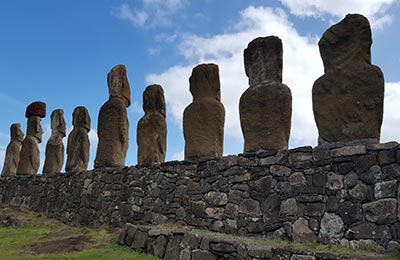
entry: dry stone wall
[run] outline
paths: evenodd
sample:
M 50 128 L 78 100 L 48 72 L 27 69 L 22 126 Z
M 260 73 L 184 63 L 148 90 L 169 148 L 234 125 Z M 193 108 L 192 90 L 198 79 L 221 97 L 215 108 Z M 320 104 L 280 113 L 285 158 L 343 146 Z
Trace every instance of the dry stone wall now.
M 53 175 L 48 177 L 34 176 L 8 177 L 0 179 L 0 203 L 26 207 L 70 223 L 94 226 L 105 224 L 121 226 L 126 223 L 141 224 L 157 224 L 171 222 L 225 233 L 245 235 L 263 235 L 268 238 L 291 240 L 297 242 L 313 242 L 346 245 L 356 248 L 359 243 L 375 243 L 386 248 L 399 245 L 400 239 L 399 203 L 400 159 L 399 143 L 393 142 L 384 144 L 360 145 L 325 148 L 302 147 L 285 151 L 266 151 L 193 163 L 174 161 L 151 167 L 100 168 L 91 171 Z

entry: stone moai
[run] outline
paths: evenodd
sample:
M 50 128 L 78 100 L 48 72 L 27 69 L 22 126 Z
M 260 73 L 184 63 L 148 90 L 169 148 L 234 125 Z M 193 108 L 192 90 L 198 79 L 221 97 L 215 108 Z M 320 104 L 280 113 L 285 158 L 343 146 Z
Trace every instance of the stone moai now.
M 239 106 L 240 121 L 244 139 L 244 153 L 255 152 L 261 149 L 268 150 L 282 150 L 288 148 L 288 142 L 290 134 L 292 109 L 292 98 L 290 88 L 282 83 L 282 58 L 283 52 L 281 40 L 277 37 L 273 36 L 257 38 L 250 42 L 244 52 L 244 63 L 246 75 L 249 79 L 249 88 L 241 95 Z
M 27 133 L 25 138 L 22 143 L 22 146 L 20 154 L 20 159 L 17 170 L 17 175 L 34 175 L 37 173 L 40 166 L 40 155 L 39 144 L 42 140 L 43 131 L 41 125 L 41 118 L 44 118 L 46 115 L 46 104 L 42 102 L 33 102 L 27 107 L 25 115 L 28 119 L 27 128 Z
M 64 148 L 63 139 L 66 135 L 66 124 L 64 118 L 64 111 L 61 109 L 57 109 L 52 112 L 51 117 L 51 128 L 52 132 L 50 137 L 46 145 L 45 160 L 43 169 L 43 173 L 56 173 L 61 172 L 62 167 L 64 163 Z
M 5 160 L 4 158 L 4 163 L 1 175 L 3 177 L 7 177 L 16 176 L 17 168 L 19 163 L 20 157 L 20 153 L 21 145 L 23 141 L 24 137 L 24 134 L 21 129 L 21 125 L 17 123 L 16 124 L 12 124 L 10 128 L 10 135 L 11 139 L 6 149 Z
M 356 141 L 363 142 L 379 142 L 383 113 L 384 91 L 384 79 L 382 71 L 378 67 L 371 64 L 370 48 L 372 43 L 370 23 L 364 16 L 356 14 L 349 14 L 343 20 L 329 28 L 323 35 L 319 42 L 319 47 L 325 70 L 325 74 L 315 81 L 313 86 L 312 93 L 314 117 L 319 131 L 319 144 L 330 143 L 343 143 Z
M 101 107 L 98 118 L 98 139 L 99 139 L 96 156 L 94 163 L 94 168 L 105 167 L 120 167 L 125 166 L 125 162 L 129 139 L 129 123 L 126 108 L 130 106 L 130 88 L 126 73 L 126 69 L 124 65 L 117 65 L 111 69 L 107 77 L 110 99 Z
M 185 160 L 194 161 L 213 158 L 218 158 L 222 156 L 223 152 L 224 123 L 225 121 L 225 110 L 223 105 L 220 101 L 220 88 L 219 69 L 216 64 L 202 64 L 197 66 L 193 69 L 192 74 L 189 79 L 190 87 L 190 91 L 193 97 L 193 102 L 184 110 L 183 119 L 183 129 L 185 141 Z
M 73 114 L 73 129 L 68 137 L 67 150 L 67 160 L 65 169 L 67 172 L 72 171 L 82 171 L 87 170 L 89 158 L 90 143 L 88 134 L 90 130 L 91 120 L 87 108 L 83 106 L 79 106 L 74 109 Z
M 160 85 L 149 85 L 143 93 L 143 109 L 145 114 L 139 121 L 137 127 L 138 160 L 138 164 L 159 164 L 165 161 L 166 151 L 166 136 L 167 132 L 166 117 L 166 110 L 164 92 Z

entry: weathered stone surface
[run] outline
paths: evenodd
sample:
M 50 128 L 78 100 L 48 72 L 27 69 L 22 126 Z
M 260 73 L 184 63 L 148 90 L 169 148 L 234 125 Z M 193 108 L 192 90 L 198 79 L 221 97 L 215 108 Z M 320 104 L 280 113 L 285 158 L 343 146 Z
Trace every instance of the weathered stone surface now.
M 61 109 L 57 109 L 52 112 L 51 117 L 51 126 L 52 132 L 50 137 L 47 143 L 46 148 L 45 155 L 46 155 L 43 169 L 43 173 L 56 173 L 61 172 L 62 167 L 64 163 L 64 148 L 63 139 L 66 135 L 66 124 L 64 118 L 64 111 Z
M 107 76 L 107 80 L 110 98 L 100 109 L 98 119 L 98 144 L 96 156 L 94 163 L 94 168 L 107 167 L 120 167 L 125 166 L 126 152 L 127 154 L 129 139 L 129 123 L 126 109 L 130 104 L 130 88 L 126 73 L 126 69 L 124 65 L 117 65 L 111 69 Z
M 327 174 L 326 187 L 327 188 L 331 190 L 339 190 L 343 188 L 343 179 L 344 179 L 343 175 L 340 175 L 333 172 L 330 172 Z
M 165 255 L 164 255 L 163 259 L 168 260 L 174 260 L 179 258 L 181 250 L 180 243 L 182 239 L 182 237 L 180 236 L 175 236 L 170 238 L 166 247 Z
M 386 240 L 390 240 L 391 236 L 389 227 L 385 226 L 381 226 L 368 222 L 358 222 L 350 226 L 345 235 L 346 238 L 349 239 L 354 240 L 367 239 Z
M 319 242 L 323 243 L 324 244 L 339 244 L 339 240 L 343 237 L 344 228 L 344 224 L 343 221 L 338 215 L 330 213 L 325 213 L 322 218 L 321 221 L 320 229 L 318 238 Z
M 208 251 L 204 250 L 196 249 L 192 251 L 191 259 L 194 260 L 216 260 L 217 258 L 218 257 L 214 255 Z
M 152 243 L 151 245 L 153 250 L 154 255 L 160 258 L 164 258 L 162 257 L 164 256 L 167 244 L 167 238 L 164 236 L 158 236 Z
M 16 176 L 18 164 L 19 164 L 20 157 L 20 153 L 21 145 L 23 141 L 24 137 L 24 133 L 22 132 L 20 124 L 16 123 L 17 124 L 12 124 L 10 127 L 10 142 L 7 147 L 6 150 L 4 162 L 3 167 L 1 174 L 2 177 L 5 177 Z
M 289 176 L 291 173 L 290 167 L 289 169 L 288 167 L 281 165 L 274 165 L 270 167 L 270 171 L 272 175 L 277 176 Z
M 278 195 L 274 193 L 269 195 L 267 199 L 262 203 L 262 206 L 263 220 L 265 224 L 271 224 L 277 222 L 279 218 L 279 215 L 281 202 Z
M 244 146 L 244 152 L 254 152 L 262 149 L 267 150 L 276 149 L 274 150 L 287 149 L 290 132 L 292 108 L 292 102 L 291 91 L 286 85 L 282 84 L 282 43 L 280 39 L 274 36 L 258 38 L 250 42 L 244 53 L 244 59 L 246 75 L 249 77 L 249 83 L 250 87 L 243 93 L 240 99 L 239 108 L 241 126 L 245 141 Z
M 362 202 L 373 196 L 372 195 L 371 193 L 372 193 L 370 189 L 367 185 L 363 183 L 359 183 L 353 188 L 349 191 L 349 194 L 353 201 L 358 201 Z
M 397 219 L 397 200 L 395 199 L 381 199 L 379 200 L 364 204 L 362 206 L 363 212 L 364 210 L 365 217 L 368 221 L 373 222 L 380 224 L 387 223 L 392 223 L 396 221 Z
M 307 220 L 301 217 L 292 225 L 292 233 L 293 241 L 296 243 L 315 243 L 317 242 L 317 238 L 313 231 L 309 228 Z
M 34 116 L 39 116 L 40 118 L 44 118 L 46 115 L 46 103 L 38 101 L 34 102 L 32 102 L 26 109 L 25 117 L 28 118 Z
M 299 172 L 294 172 L 296 173 L 291 174 L 288 179 L 289 183 L 294 186 L 305 185 L 306 185 L 306 179 L 303 173 Z
M 226 193 L 211 191 L 212 192 L 208 192 L 205 196 L 206 201 L 211 205 L 214 206 L 224 206 L 226 205 L 228 201 L 228 197 Z
M 73 128 L 71 132 L 68 137 L 67 150 L 67 159 L 65 169 L 67 171 L 82 171 L 86 170 L 88 165 L 89 159 L 89 155 L 90 143 L 88 134 L 90 129 L 91 120 L 87 108 L 82 106 L 79 106 L 74 109 L 73 114 Z
M 360 203 L 353 203 L 349 201 L 345 201 L 345 202 L 340 204 L 339 210 L 339 214 L 342 219 L 343 219 L 344 223 L 348 225 L 356 222 L 364 220 L 364 218 L 361 205 Z
M 319 217 L 323 215 L 325 211 L 326 207 L 327 206 L 323 203 L 318 203 L 319 202 L 315 203 L 310 203 L 306 204 L 304 211 L 304 213 L 306 216 L 313 217 Z
M 242 213 L 251 216 L 258 217 L 262 215 L 261 210 L 260 204 L 258 201 L 250 199 L 244 199 L 240 204 L 238 210 L 239 213 Z
M 138 164 L 159 164 L 165 161 L 166 151 L 166 137 L 167 133 L 166 116 L 166 110 L 164 92 L 160 85 L 149 85 L 143 93 L 143 110 L 145 111 L 145 115 L 139 120 L 137 127 L 138 160 Z
M 358 174 L 353 171 L 350 172 L 344 176 L 344 187 L 347 188 L 351 188 L 355 186 L 357 184 L 358 180 Z
M 183 129 L 185 141 L 185 160 L 197 161 L 203 159 L 218 158 L 222 156 L 223 152 L 223 138 L 224 132 L 225 110 L 223 105 L 220 101 L 220 89 L 219 70 L 217 64 L 202 64 L 195 67 L 189 80 L 190 84 L 190 91 L 193 97 L 193 101 L 189 106 L 185 108 L 183 116 Z
M 17 170 L 17 175 L 34 175 L 37 173 L 40 166 L 40 152 L 38 144 L 41 143 L 42 139 L 43 131 L 41 125 L 41 117 L 45 116 L 46 107 L 45 103 L 41 102 L 34 102 L 28 106 L 26 112 L 26 116 L 28 116 L 27 130 L 27 134 L 22 144 L 20 155 L 20 159 Z
M 367 152 L 366 147 L 363 145 L 359 145 L 357 146 L 346 146 L 334 149 L 331 152 L 332 157 L 341 157 L 357 155 L 364 154 Z
M 391 180 L 393 181 L 389 181 L 377 183 L 374 186 L 374 195 L 375 199 L 388 198 L 395 198 L 397 194 L 398 185 L 397 180 Z
M 293 256 L 289 259 L 292 260 L 314 260 L 317 259 L 313 256 L 305 255 L 291 255 Z
M 383 112 L 384 84 L 383 74 L 379 68 L 371 64 L 370 47 L 372 43 L 370 26 L 368 21 L 364 16 L 356 14 L 346 15 L 342 21 L 329 28 L 322 37 L 319 43 L 320 50 L 326 73 L 314 83 L 312 94 L 314 115 L 319 132 L 319 142 L 348 142 L 356 140 L 370 140 L 379 141 Z
M 284 217 L 291 216 L 297 216 L 298 209 L 296 199 L 292 198 L 291 198 L 282 202 L 280 206 L 280 216 Z

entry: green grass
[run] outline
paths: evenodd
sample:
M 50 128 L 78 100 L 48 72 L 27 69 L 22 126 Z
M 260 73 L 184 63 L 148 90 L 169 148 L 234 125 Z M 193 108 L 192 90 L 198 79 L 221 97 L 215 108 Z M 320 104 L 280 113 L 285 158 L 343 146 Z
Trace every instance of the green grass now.
M 47 218 L 40 214 L 34 213 L 24 210 L 20 210 L 17 214 L 19 220 L 30 223 L 25 227 L 8 227 L 0 226 L 0 260 L 33 260 L 37 259 L 56 260 L 79 260 L 107 260 L 111 259 L 120 260 L 154 260 L 158 258 L 150 255 L 137 253 L 127 248 L 119 246 L 116 242 L 117 233 L 108 231 L 106 228 L 84 228 L 72 227 L 65 225 L 58 221 Z M 52 254 L 46 254 L 33 256 L 26 252 L 26 248 L 32 245 L 45 242 L 64 239 L 70 237 L 74 237 L 84 235 L 89 236 L 92 243 L 88 244 L 84 250 L 79 252 Z M 8 214 L 15 209 L 0 208 L 0 215 Z M 51 235 L 58 234 L 62 232 L 61 236 L 45 238 Z

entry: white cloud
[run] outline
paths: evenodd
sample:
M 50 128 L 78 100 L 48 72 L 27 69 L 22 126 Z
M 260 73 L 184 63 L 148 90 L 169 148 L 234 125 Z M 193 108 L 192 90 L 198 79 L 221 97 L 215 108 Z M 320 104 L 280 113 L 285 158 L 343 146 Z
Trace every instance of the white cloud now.
M 152 27 L 167 26 L 171 25 L 171 20 L 178 10 L 185 8 L 187 4 L 187 0 L 142 0 L 142 8 L 136 8 L 132 10 L 130 6 L 126 3 L 122 4 L 114 10 L 114 14 L 122 20 L 127 20 L 131 22 L 136 26 L 141 27 L 148 26 Z
M 379 29 L 383 25 L 391 22 L 391 16 L 383 14 L 397 1 L 395 0 L 337 0 L 333 1 L 321 0 L 280 0 L 281 3 L 289 9 L 292 14 L 303 17 L 308 16 L 317 17 L 321 17 L 325 15 L 330 15 L 338 18 L 342 18 L 349 13 L 359 13 L 364 15 L 370 19 L 373 28 Z
M 381 142 L 394 141 L 400 141 L 399 133 L 400 119 L 400 114 L 397 112 L 400 111 L 400 102 L 399 104 L 400 96 L 400 82 L 390 82 L 385 84 L 385 94 L 384 111 L 384 115 L 382 129 Z
M 115 14 L 118 17 L 122 20 L 127 20 L 134 24 L 135 25 L 140 27 L 144 26 L 149 17 L 148 13 L 142 10 L 135 10 L 137 9 L 132 10 L 129 6 L 129 5 L 125 3 L 120 6 L 120 7 L 116 9 Z
M 175 153 L 172 155 L 172 160 L 176 160 L 180 161 L 184 160 L 184 151 L 179 152 Z
M 218 64 L 220 70 L 221 86 L 221 98 L 226 110 L 225 131 L 225 143 L 237 142 L 238 151 L 225 151 L 231 153 L 239 153 L 242 148 L 242 135 L 239 120 L 238 106 L 240 97 L 248 86 L 248 80 L 245 75 L 243 61 L 243 51 L 251 40 L 257 37 L 275 35 L 281 38 L 283 43 L 283 82 L 291 88 L 293 99 L 293 108 L 291 146 L 308 145 L 316 145 L 317 132 L 313 117 L 311 95 L 311 89 L 315 80 L 323 74 L 323 68 L 318 49 L 316 36 L 301 36 L 289 21 L 284 11 L 280 9 L 257 7 L 249 7 L 242 11 L 240 21 L 227 33 L 206 37 L 202 37 L 195 35 L 187 35 L 180 45 L 180 51 L 189 64 L 185 66 L 175 66 L 160 74 L 152 74 L 147 77 L 147 82 L 159 82 L 164 88 L 169 113 L 181 127 L 183 110 L 192 100 L 189 90 L 188 79 L 194 66 L 200 63 L 210 62 Z
M 139 102 L 135 100 L 132 104 L 131 103 L 130 109 L 133 113 L 142 114 L 143 114 L 143 110 L 142 107 Z

